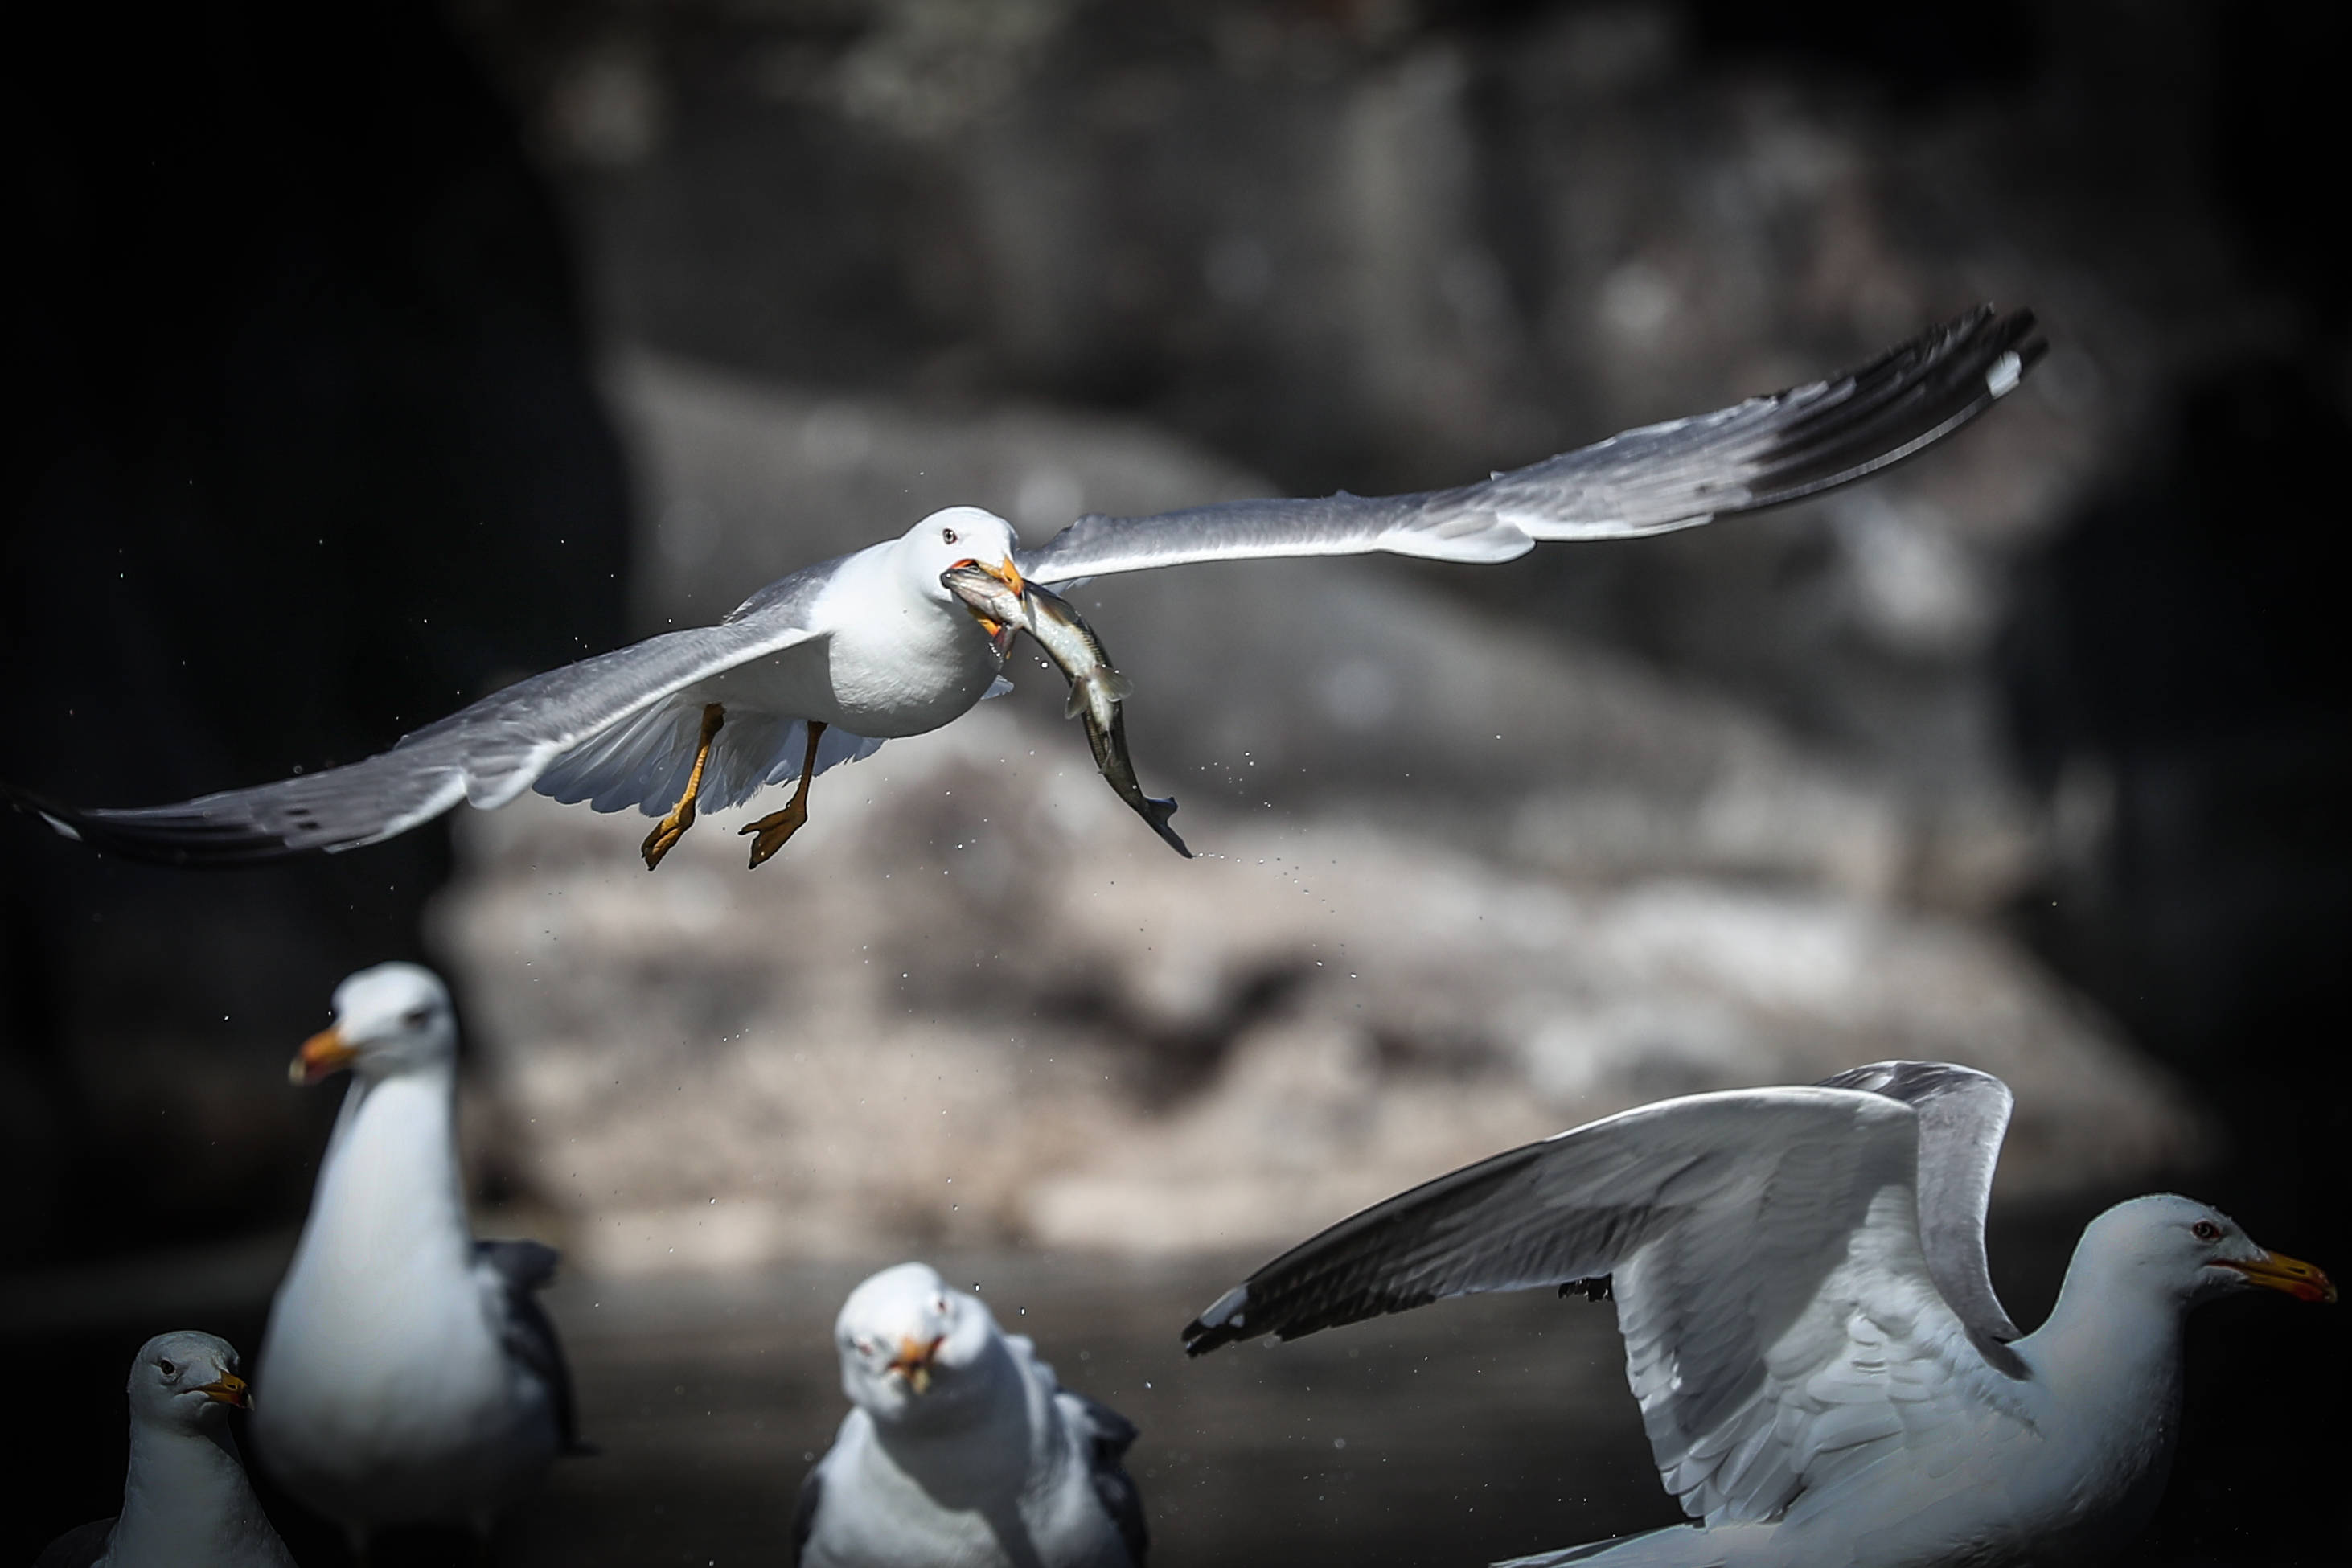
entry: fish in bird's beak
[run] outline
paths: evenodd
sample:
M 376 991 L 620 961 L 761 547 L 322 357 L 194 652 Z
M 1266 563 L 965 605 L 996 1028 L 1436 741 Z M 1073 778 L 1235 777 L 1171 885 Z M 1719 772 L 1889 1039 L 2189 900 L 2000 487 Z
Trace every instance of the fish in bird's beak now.
M 2288 1293 L 2305 1302 L 2333 1303 L 2338 1300 L 2337 1289 L 2323 1270 L 2309 1263 L 2273 1252 L 2264 1252 L 2260 1258 L 2249 1261 L 2223 1260 L 2226 1266 L 2239 1270 L 2252 1283 Z
M 314 1084 L 352 1064 L 359 1053 L 341 1035 L 338 1028 L 331 1027 L 311 1037 L 304 1042 L 289 1068 L 289 1080 L 299 1087 Z
M 905 1374 L 911 1392 L 919 1395 L 927 1392 L 931 1379 L 933 1361 L 944 1341 L 943 1337 L 935 1337 L 927 1342 L 907 1338 L 900 1339 L 898 1354 L 886 1365 L 886 1372 L 896 1371 Z
M 1000 658 L 1008 652 L 1014 635 L 1021 627 L 1017 622 L 1005 617 L 1015 612 L 1026 590 L 1025 581 L 1009 555 L 997 564 L 986 564 L 972 557 L 958 561 L 942 576 L 942 581 L 965 602 L 966 606 L 992 641 Z M 1005 590 L 1011 598 L 997 606 L 1001 613 L 992 615 L 978 602 L 986 590 L 958 589 L 951 579 L 975 574 Z
M 200 1390 L 211 1401 L 249 1410 L 252 1403 L 247 1382 L 235 1373 L 225 1373 L 218 1381 L 202 1386 Z

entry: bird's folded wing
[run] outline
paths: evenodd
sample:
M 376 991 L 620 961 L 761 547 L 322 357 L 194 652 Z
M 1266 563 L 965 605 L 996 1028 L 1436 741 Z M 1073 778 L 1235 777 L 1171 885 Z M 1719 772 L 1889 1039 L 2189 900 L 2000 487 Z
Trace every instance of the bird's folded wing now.
M 572 1455 L 595 1452 L 578 1437 L 576 1399 L 569 1369 L 554 1326 L 535 1295 L 551 1280 L 561 1255 L 552 1247 L 532 1240 L 482 1240 L 475 1243 L 478 1275 L 489 1295 L 506 1354 L 535 1374 L 546 1388 L 558 1429 L 561 1451 Z
M 1811 1481 L 1856 1459 L 1861 1448 L 1906 1431 L 1905 1404 L 1983 1395 L 1979 1383 L 1995 1380 L 1929 1278 L 1918 1244 L 1913 1198 L 1918 1119 L 1906 1104 L 1877 1094 L 1839 1089 L 1782 1088 L 1696 1096 L 1630 1111 L 1463 1169 L 1347 1219 L 1261 1269 L 1184 1331 L 1193 1352 L 1264 1332 L 1286 1338 L 1454 1295 L 1543 1286 L 1612 1274 L 1631 1379 L 1663 1479 L 1690 1513 L 1712 1521 L 1771 1517 Z
M 694 684 L 744 664 L 813 642 L 813 633 L 779 616 L 764 616 L 662 635 L 518 682 L 406 737 L 392 749 L 355 763 L 263 784 L 151 807 L 78 809 L 7 791 L 61 834 L 128 857 L 175 864 L 238 864 L 312 849 L 341 850 L 394 837 L 464 802 L 485 807 L 501 805 L 525 789 L 566 752 Z
M 1015 556 L 1024 576 L 1044 583 L 1192 562 L 1382 552 L 1465 563 L 1505 562 L 1545 541 L 1633 537 L 1702 523 L 1719 514 L 1770 506 L 1861 477 L 1911 454 L 1966 423 L 2011 389 L 2045 350 L 2030 310 L 1998 314 L 1987 305 L 1890 351 L 1864 368 L 1709 413 L 1644 427 L 1465 487 L 1404 495 L 1233 501 L 1132 520 L 1089 514 L 1036 550 Z
M 1140 1434 L 1133 1423 L 1119 1413 L 1094 1399 L 1064 1390 L 1057 1396 L 1087 1435 L 1090 1445 L 1090 1480 L 1098 1501 L 1110 1517 L 1127 1550 L 1131 1563 L 1141 1568 L 1149 1552 L 1149 1527 L 1138 1488 L 1123 1465 L 1123 1458 Z

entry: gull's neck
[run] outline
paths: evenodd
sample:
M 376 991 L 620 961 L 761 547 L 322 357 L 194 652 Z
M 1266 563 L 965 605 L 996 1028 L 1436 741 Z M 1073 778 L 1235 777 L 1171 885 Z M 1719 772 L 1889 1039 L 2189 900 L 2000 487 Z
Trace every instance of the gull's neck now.
M 1034 1409 L 1026 1382 L 1001 1335 L 972 1370 L 990 1380 L 982 1396 L 967 1398 L 950 1420 L 939 1418 L 903 1424 L 874 1423 L 877 1438 L 900 1469 L 925 1481 L 936 1495 L 950 1495 L 970 1487 L 985 1490 L 987 1477 L 1017 1479 L 1027 1474 L 1041 1441 L 1040 1413 Z
M 2012 1346 L 2047 1390 L 2044 1419 L 2053 1441 L 2050 1452 L 2079 1456 L 2080 1473 L 2049 1478 L 2062 1486 L 2084 1529 L 2135 1531 L 2152 1510 L 2170 1465 L 2179 1424 L 2184 1302 L 2120 1249 L 2100 1246 L 2096 1235 L 2086 1235 L 2071 1261 L 2060 1296 L 2045 1323 Z
M 107 1561 L 120 1568 L 141 1564 L 283 1563 L 288 1560 L 252 1490 L 225 1422 L 208 1422 L 205 1430 L 187 1432 L 152 1425 L 132 1418 L 123 1506 L 109 1544 Z
M 455 1063 L 442 1062 L 372 1080 L 357 1079 L 350 1087 L 326 1153 L 311 1210 L 292 1269 L 297 1274 L 320 1264 L 347 1278 L 379 1278 L 436 1267 L 469 1273 L 472 1251 L 455 1145 Z

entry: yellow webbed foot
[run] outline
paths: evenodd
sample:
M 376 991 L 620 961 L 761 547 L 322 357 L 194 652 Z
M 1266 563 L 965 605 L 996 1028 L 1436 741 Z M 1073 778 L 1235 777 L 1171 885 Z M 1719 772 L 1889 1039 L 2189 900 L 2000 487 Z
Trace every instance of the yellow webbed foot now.
M 781 849 L 808 819 L 804 801 L 797 795 L 786 807 L 743 826 L 739 834 L 756 836 L 749 864 L 751 868 L 756 868 Z

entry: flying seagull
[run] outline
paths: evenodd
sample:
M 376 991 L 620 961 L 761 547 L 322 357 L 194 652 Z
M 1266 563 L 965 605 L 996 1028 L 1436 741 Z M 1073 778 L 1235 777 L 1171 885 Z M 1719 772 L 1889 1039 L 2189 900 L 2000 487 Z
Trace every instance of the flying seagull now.
M 998 689 L 1010 632 L 981 623 L 940 581 L 944 571 L 978 565 L 1013 589 L 1193 562 L 1385 552 L 1464 563 L 1507 562 L 1541 542 L 1637 538 L 1787 501 L 1868 475 L 1943 437 L 2012 390 L 2045 349 L 2031 313 L 1982 307 L 1892 350 L 1861 369 L 1712 412 L 1644 427 L 1465 487 L 1399 496 L 1242 500 L 1133 519 L 1086 515 L 1036 551 L 1021 551 L 1007 521 L 975 507 L 952 507 L 928 516 L 899 538 L 797 571 L 759 591 L 714 626 L 670 632 L 518 682 L 359 763 L 167 805 L 76 809 L 0 786 L 60 834 L 124 856 L 185 865 L 239 864 L 310 849 L 343 850 L 397 836 L 460 805 L 494 808 L 530 790 L 605 812 L 634 806 L 658 819 L 641 849 L 655 867 L 705 809 L 735 806 L 769 784 L 795 781 L 785 806 L 746 826 L 756 868 L 805 823 L 810 780 L 831 766 L 949 722 Z
M 184 1330 L 151 1338 L 136 1353 L 129 1374 L 130 1451 L 121 1515 L 79 1527 L 50 1543 L 34 1568 L 294 1568 L 292 1560 L 257 1500 L 241 1463 L 229 1423 L 230 1409 L 248 1407 L 248 1386 L 237 1373 L 238 1354 L 226 1342 L 208 1333 Z
M 288 1273 L 274 1299 L 261 1352 L 255 1436 L 259 1458 L 271 1478 L 311 1509 L 341 1525 L 358 1551 L 382 1528 L 419 1524 L 462 1526 L 486 1537 L 495 1519 L 531 1489 L 559 1453 L 578 1452 L 572 1386 L 554 1329 L 532 1294 L 552 1276 L 555 1250 L 532 1241 L 475 1241 L 468 1225 L 454 1144 L 455 1027 L 448 993 L 436 975 L 415 964 L 385 963 L 347 977 L 334 994 L 335 1025 L 305 1042 L 291 1068 L 297 1081 L 312 1082 L 346 1068 L 353 1074 L 322 1163 L 313 1202 Z
M 854 1405 L 831 1447 L 803 1480 L 795 1521 L 793 1563 L 800 1568 L 1143 1568 L 1149 1534 L 1136 1487 L 1120 1462 L 1138 1430 L 1108 1407 L 1063 1388 L 1026 1337 L 1004 1335 L 977 1296 L 954 1291 L 927 1265 L 909 1262 L 874 1274 L 850 1293 L 835 1327 L 845 1391 Z
M 2316 1302 L 2336 1295 L 2317 1268 L 2264 1250 L 2217 1210 L 2176 1195 L 2137 1197 L 2094 1219 L 2076 1247 L 2058 1303 L 2039 1331 L 2022 1335 L 2001 1309 L 1986 1273 L 1982 1217 L 2011 1096 L 1997 1078 L 1948 1064 L 1887 1061 L 1817 1084 L 1690 1095 L 1628 1111 L 1463 1168 L 1346 1219 L 1260 1269 L 1184 1329 L 1192 1354 L 1264 1333 L 1285 1339 L 1457 1295 L 1551 1286 L 1613 1296 L 1632 1385 L 1663 1481 L 1695 1523 L 1517 1560 L 1512 1568 L 1577 1563 L 1612 1568 L 2052 1564 L 2104 1561 L 2128 1543 L 2156 1507 L 2178 1425 L 2182 1317 L 2197 1302 L 2259 1285 Z

